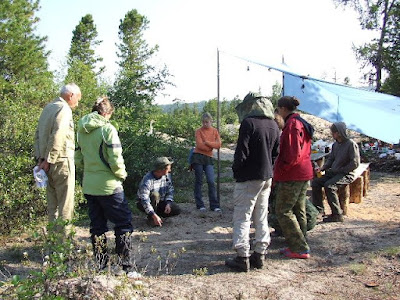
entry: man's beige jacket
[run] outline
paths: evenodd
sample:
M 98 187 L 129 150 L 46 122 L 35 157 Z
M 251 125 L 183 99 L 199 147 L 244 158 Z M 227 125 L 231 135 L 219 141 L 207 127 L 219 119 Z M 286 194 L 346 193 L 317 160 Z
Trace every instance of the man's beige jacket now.
M 48 163 L 53 164 L 64 158 L 74 158 L 75 143 L 74 138 L 74 127 L 72 115 L 72 111 L 67 102 L 60 97 L 46 105 L 41 114 L 35 136 L 35 158 L 37 159 L 41 158 L 47 161 Z

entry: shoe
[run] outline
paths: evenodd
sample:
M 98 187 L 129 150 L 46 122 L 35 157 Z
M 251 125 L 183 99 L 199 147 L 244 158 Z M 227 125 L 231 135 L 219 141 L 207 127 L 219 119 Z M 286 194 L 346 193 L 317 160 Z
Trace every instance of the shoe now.
M 342 215 L 333 215 L 333 214 L 328 216 L 323 219 L 323 222 L 344 222 L 344 219 Z
M 237 271 L 242 272 L 248 272 L 250 268 L 249 258 L 247 257 L 242 257 L 236 256 L 236 257 L 232 259 L 228 259 L 225 261 L 225 265 Z
M 204 212 L 206 211 L 206 208 L 205 207 L 201 207 L 200 206 L 199 211 Z
M 249 259 L 250 265 L 252 268 L 261 269 L 264 267 L 265 255 L 266 254 L 261 254 L 257 252 L 254 251 L 251 255 Z
M 223 211 L 219 208 L 215 208 L 211 210 L 215 212 L 221 213 Z
M 284 249 L 280 249 L 280 254 L 284 254 L 289 251 L 291 250 L 288 248 L 282 248 Z
M 307 252 L 300 253 L 294 252 L 293 252 L 289 249 L 287 249 L 287 251 L 283 253 L 282 254 L 289 258 L 302 259 L 306 259 L 310 258 L 310 254 Z
M 283 232 L 280 230 L 275 230 L 275 231 L 271 233 L 271 237 L 283 237 Z

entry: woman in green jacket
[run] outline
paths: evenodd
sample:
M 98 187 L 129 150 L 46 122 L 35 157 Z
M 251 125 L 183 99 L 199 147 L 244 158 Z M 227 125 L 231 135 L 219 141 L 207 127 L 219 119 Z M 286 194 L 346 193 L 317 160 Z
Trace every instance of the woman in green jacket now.
M 83 193 L 88 202 L 90 222 L 90 230 L 93 247 L 99 269 L 105 268 L 108 261 L 106 233 L 108 231 L 107 220 L 115 224 L 116 251 L 121 261 L 122 268 L 126 271 L 131 267 L 129 254 L 131 238 L 131 234 L 133 230 L 132 221 L 132 214 L 125 197 L 122 184 L 127 176 L 125 168 L 120 140 L 116 129 L 109 121 L 115 108 L 107 97 L 97 99 L 91 113 L 82 117 L 78 123 L 77 138 L 78 148 L 75 153 L 75 161 L 77 166 L 83 166 Z

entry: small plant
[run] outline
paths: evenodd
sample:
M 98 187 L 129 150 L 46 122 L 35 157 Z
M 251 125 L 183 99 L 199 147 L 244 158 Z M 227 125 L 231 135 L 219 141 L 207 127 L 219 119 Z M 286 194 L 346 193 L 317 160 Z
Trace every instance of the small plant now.
M 208 274 L 208 268 L 206 267 L 202 267 L 204 268 L 194 269 L 193 270 L 193 274 L 196 276 L 204 276 Z
M 400 247 L 392 247 L 388 248 L 384 250 L 383 249 L 383 254 L 386 256 L 392 257 L 396 256 L 400 256 Z
M 366 265 L 365 265 L 361 263 L 354 263 L 349 266 L 349 268 L 352 274 L 357 275 L 361 275 L 365 273 L 366 269 Z

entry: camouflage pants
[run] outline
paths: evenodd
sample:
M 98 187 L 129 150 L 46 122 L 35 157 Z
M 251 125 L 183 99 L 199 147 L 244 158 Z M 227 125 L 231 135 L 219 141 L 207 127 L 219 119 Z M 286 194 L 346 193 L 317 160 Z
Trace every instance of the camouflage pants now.
M 274 228 L 276 232 L 282 232 L 281 228 L 280 227 L 278 219 L 277 220 L 275 205 L 276 207 L 276 190 L 275 185 L 271 190 L 271 192 L 269 200 L 269 205 L 268 222 L 270 227 Z M 307 231 L 309 231 L 313 229 L 316 225 L 319 212 L 318 210 L 309 199 L 306 199 L 306 209 L 307 227 Z
M 309 181 L 290 181 L 288 182 L 278 182 L 276 186 L 276 214 L 283 233 L 291 251 L 301 253 L 309 250 L 310 249 L 306 241 L 305 237 L 307 230 L 306 205 L 306 193 Z

